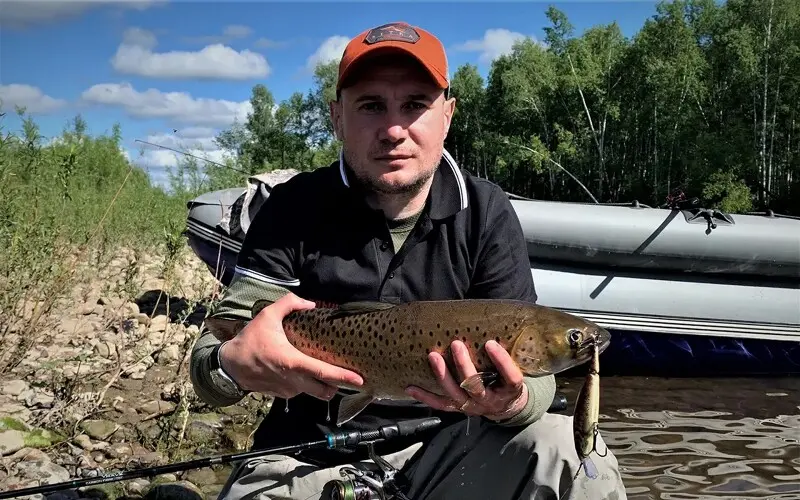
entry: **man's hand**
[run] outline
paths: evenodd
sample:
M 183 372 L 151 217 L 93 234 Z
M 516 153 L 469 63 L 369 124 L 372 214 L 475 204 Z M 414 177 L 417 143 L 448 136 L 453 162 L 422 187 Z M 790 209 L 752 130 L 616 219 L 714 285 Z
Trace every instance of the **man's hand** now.
M 463 342 L 456 340 L 450 345 L 454 363 L 458 373 L 458 382 L 448 370 L 443 357 L 439 353 L 433 352 L 429 354 L 429 363 L 446 396 L 440 396 L 414 386 L 409 387 L 406 392 L 412 397 L 435 409 L 445 411 L 460 411 L 469 415 L 480 415 L 495 421 L 511 418 L 519 413 L 526 405 L 528 396 L 527 388 L 523 382 L 523 375 L 506 350 L 495 341 L 488 341 L 485 345 L 486 351 L 499 373 L 499 380 L 488 387 L 479 387 L 470 393 L 460 387 L 460 382 L 477 373 L 476 369 Z
M 288 341 L 282 325 L 284 317 L 294 311 L 314 308 L 315 304 L 290 293 L 260 311 L 232 340 L 223 345 L 220 351 L 220 359 L 224 370 L 245 390 L 263 393 L 283 398 L 291 398 L 303 392 L 324 400 L 330 400 L 335 394 L 339 385 L 361 386 L 363 379 L 356 373 L 307 356 L 298 350 Z

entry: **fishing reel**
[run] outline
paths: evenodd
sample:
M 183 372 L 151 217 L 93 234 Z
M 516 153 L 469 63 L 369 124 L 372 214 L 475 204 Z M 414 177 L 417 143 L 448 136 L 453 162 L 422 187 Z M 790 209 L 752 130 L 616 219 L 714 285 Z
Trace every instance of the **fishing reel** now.
M 349 466 L 341 467 L 340 472 L 344 479 L 330 481 L 325 489 L 330 491 L 328 500 L 410 500 L 400 489 L 407 486 L 401 473 L 389 463 L 374 452 L 373 442 L 366 442 L 369 456 L 378 467 L 379 471 L 364 470 Z

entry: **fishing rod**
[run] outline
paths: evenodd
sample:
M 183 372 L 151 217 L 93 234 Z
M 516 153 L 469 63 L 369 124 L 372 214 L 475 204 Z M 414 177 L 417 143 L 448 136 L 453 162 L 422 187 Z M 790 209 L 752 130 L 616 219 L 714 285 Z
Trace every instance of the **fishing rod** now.
M 159 466 L 114 472 L 92 478 L 73 479 L 58 483 L 0 492 L 0 499 L 55 492 L 71 488 L 77 488 L 138 478 L 150 478 L 163 474 L 177 472 L 233 462 L 273 454 L 289 453 L 318 448 L 336 449 L 354 446 L 365 443 L 369 446 L 370 455 L 389 478 L 390 483 L 393 479 L 393 474 L 388 469 L 388 464 L 375 454 L 372 446 L 374 442 L 412 436 L 425 432 L 441 424 L 440 417 L 423 418 L 401 421 L 366 431 L 347 431 L 327 433 L 323 439 L 293 445 L 289 445 L 191 460 Z M 547 411 L 552 413 L 567 410 L 567 398 L 562 393 L 557 393 Z M 351 498 L 343 493 L 354 487 L 350 481 L 334 481 L 334 487 L 341 496 L 336 498 L 342 499 Z
M 347 431 L 327 433 L 323 439 L 292 445 L 274 447 L 253 451 L 230 454 L 214 457 L 197 459 L 160 466 L 115 472 L 93 478 L 76 479 L 58 483 L 0 492 L 0 499 L 47 493 L 73 488 L 146 477 L 221 464 L 268 455 L 300 451 L 319 448 L 336 449 L 358 445 L 359 444 L 411 436 L 425 432 L 439 425 L 442 420 L 437 417 L 426 418 L 403 421 L 366 431 Z
M 240 169 L 219 163 L 209 159 L 200 157 L 187 152 L 166 146 L 153 143 L 135 138 L 135 142 L 137 142 L 164 149 L 205 161 L 221 167 L 230 169 L 245 175 L 250 175 L 250 173 Z

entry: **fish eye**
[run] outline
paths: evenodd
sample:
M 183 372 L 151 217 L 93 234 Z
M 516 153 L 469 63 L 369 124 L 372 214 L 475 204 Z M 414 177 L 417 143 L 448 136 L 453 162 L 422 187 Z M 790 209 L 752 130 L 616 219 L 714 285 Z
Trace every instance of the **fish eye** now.
M 576 329 L 572 329 L 568 331 L 569 336 L 569 340 L 572 345 L 577 345 L 581 339 L 581 331 Z

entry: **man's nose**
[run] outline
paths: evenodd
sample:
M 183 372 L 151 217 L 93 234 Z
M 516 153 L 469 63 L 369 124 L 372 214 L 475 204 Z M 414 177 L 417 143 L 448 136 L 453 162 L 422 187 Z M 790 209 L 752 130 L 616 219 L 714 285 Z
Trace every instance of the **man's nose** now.
M 407 122 L 401 115 L 401 113 L 390 111 L 384 114 L 384 119 L 379 128 L 379 139 L 394 142 L 399 141 L 407 137 Z

